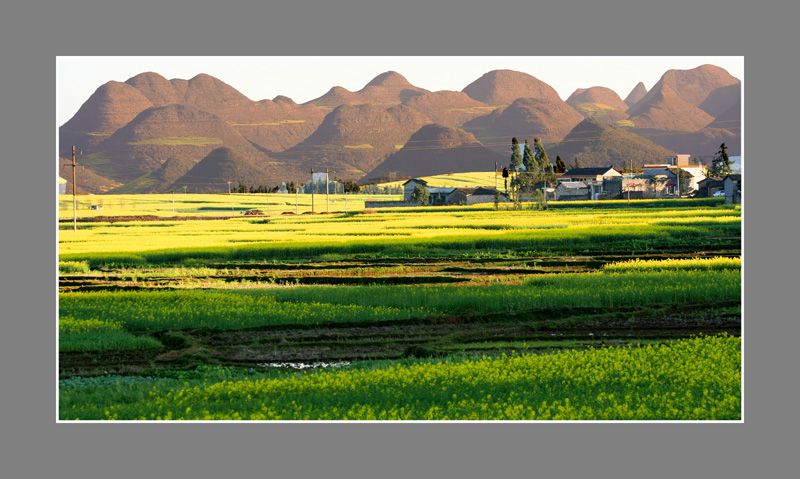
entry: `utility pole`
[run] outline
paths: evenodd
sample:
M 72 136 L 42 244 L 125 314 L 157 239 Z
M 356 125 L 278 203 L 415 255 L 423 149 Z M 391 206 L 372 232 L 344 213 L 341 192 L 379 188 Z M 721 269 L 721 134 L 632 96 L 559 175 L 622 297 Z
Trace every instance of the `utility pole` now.
M 231 185 L 232 181 L 227 181 L 229 190 L 228 194 L 231 195 Z M 231 199 L 231 203 L 232 217 L 235 213 L 234 212 L 234 207 L 232 197 Z
M 313 180 L 313 168 L 311 168 L 309 172 L 307 172 L 311 174 L 311 200 L 312 198 L 311 207 L 311 211 L 313 214 L 314 210 L 314 195 L 315 183 Z
M 328 167 L 326 167 L 326 209 L 327 213 L 330 213 L 329 204 L 329 184 Z
M 630 171 L 629 182 L 627 187 L 628 197 L 628 207 L 630 207 L 630 183 L 633 176 L 632 159 L 631 157 L 630 161 L 630 165 L 631 165 Z
M 301 185 L 298 184 L 296 188 L 296 214 L 299 214 L 298 200 L 299 196 L 299 189 Z
M 498 181 L 497 176 L 498 170 L 497 172 L 498 164 L 496 160 L 495 162 L 495 190 L 497 190 L 498 186 Z
M 174 192 L 174 188 L 172 191 L 172 215 L 174 218 L 175 214 L 175 203 Z
M 77 202 L 76 193 L 77 189 L 76 184 L 76 168 L 77 166 L 75 160 L 75 147 L 73 144 L 72 149 L 72 169 L 73 185 L 73 213 L 74 233 L 77 233 Z

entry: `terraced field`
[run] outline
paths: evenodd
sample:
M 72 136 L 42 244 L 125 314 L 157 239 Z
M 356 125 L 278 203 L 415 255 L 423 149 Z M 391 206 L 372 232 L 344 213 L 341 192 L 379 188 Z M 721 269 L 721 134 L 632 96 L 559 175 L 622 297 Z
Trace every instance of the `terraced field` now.
M 83 222 L 77 232 L 59 231 L 60 407 L 62 419 L 105 418 L 73 411 L 106 409 L 120 393 L 137 395 L 156 384 L 168 395 L 172 378 L 192 377 L 195 381 L 304 379 L 298 368 L 314 368 L 313 376 L 417 364 L 421 367 L 452 367 L 475 358 L 553 357 L 578 351 L 603 353 L 628 348 L 669 348 L 700 335 L 736 338 L 741 334 L 741 210 L 713 200 L 651 202 L 562 204 L 548 211 L 517 211 L 480 207 L 400 209 L 318 215 L 283 215 L 197 220 L 158 216 L 151 221 L 105 218 Z M 111 403 L 94 404 L 101 390 Z M 729 406 L 722 418 L 731 419 Z

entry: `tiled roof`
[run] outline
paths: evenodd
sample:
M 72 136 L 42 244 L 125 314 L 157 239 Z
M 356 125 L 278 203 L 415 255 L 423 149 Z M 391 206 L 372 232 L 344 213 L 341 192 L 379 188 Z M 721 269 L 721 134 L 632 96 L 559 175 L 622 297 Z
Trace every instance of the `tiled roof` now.
M 404 183 L 403 182 L 403 186 L 411 182 L 415 182 L 423 185 L 427 185 L 429 183 L 425 180 L 419 179 L 418 178 L 414 178 L 409 180 Z
M 576 168 L 569 170 L 563 174 L 558 177 L 585 177 L 603 175 L 609 171 L 613 169 L 613 167 L 600 167 L 598 168 Z

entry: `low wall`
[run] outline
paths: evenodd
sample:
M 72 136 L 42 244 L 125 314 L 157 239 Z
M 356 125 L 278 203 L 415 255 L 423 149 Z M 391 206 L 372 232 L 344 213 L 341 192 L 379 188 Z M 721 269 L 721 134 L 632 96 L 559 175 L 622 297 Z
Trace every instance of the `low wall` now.
M 393 207 L 416 207 L 421 206 L 421 202 L 401 201 L 365 201 L 365 208 L 370 208 Z

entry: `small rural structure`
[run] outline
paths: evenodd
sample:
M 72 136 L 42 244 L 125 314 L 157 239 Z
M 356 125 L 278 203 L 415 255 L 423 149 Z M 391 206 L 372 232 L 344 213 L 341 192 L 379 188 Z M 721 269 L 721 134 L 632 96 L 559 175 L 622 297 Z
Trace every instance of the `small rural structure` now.
M 591 181 L 598 181 L 602 182 L 605 178 L 612 177 L 620 177 L 623 175 L 612 166 L 607 167 L 591 168 L 574 168 L 557 177 L 559 183 L 563 182 L 574 181 L 590 182 Z
M 436 206 L 440 205 L 451 204 L 449 198 L 452 193 L 457 189 L 453 187 L 443 188 L 427 187 L 429 194 L 429 205 L 434 205 Z
M 698 183 L 703 180 L 706 176 L 707 167 L 703 165 L 692 164 L 690 160 L 690 155 L 685 154 L 667 156 L 666 162 L 655 164 L 644 164 L 643 176 L 649 178 L 655 176 L 667 176 L 667 182 L 662 182 L 662 186 L 666 186 L 666 195 L 686 194 L 698 189 Z M 679 191 L 678 188 L 677 176 L 679 171 L 685 172 L 689 180 L 688 187 L 688 191 Z
M 728 174 L 723 181 L 725 196 L 725 204 L 741 204 L 741 174 Z
M 566 181 L 560 183 L 555 189 L 554 200 L 561 201 L 574 201 L 587 200 L 591 199 L 591 189 L 585 181 Z
M 622 180 L 623 176 L 621 172 L 617 170 L 612 166 L 607 167 L 587 168 L 574 168 L 557 177 L 559 184 L 553 192 L 554 200 L 580 200 L 584 199 L 589 200 L 607 199 L 616 195 L 613 193 L 609 193 L 608 188 L 617 185 L 621 185 L 617 180 Z M 577 182 L 581 186 L 561 186 Z M 619 193 L 620 186 L 616 186 L 616 193 Z
M 724 190 L 724 178 L 720 177 L 707 177 L 697 183 L 697 189 L 695 193 L 695 197 L 711 197 L 718 192 Z
M 498 193 L 498 202 L 508 202 L 507 197 L 494 188 L 488 187 L 463 187 L 454 189 L 447 198 L 447 204 L 461 204 L 468 205 L 484 203 L 494 203 L 496 193 Z
M 66 194 L 66 190 L 68 181 L 65 179 L 59 176 L 58 179 L 58 194 Z
M 405 201 L 410 201 L 411 195 L 416 187 L 416 186 L 421 185 L 427 187 L 429 182 L 421 179 L 415 178 L 407 181 L 403 183 L 404 197 Z

